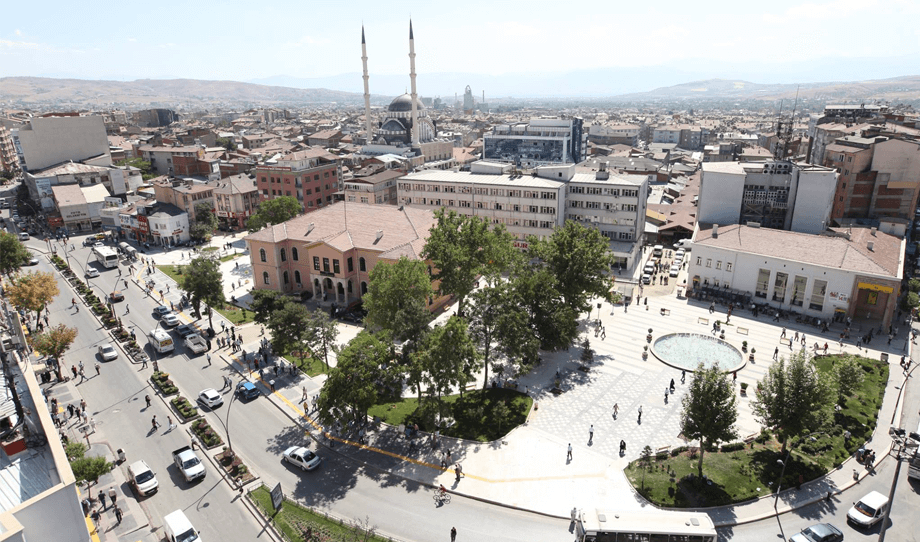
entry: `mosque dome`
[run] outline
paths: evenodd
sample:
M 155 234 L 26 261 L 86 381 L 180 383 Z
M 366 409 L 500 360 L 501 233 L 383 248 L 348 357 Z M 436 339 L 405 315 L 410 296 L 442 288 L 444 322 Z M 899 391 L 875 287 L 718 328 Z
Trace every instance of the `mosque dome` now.
M 412 100 L 411 95 L 407 93 L 397 97 L 391 102 L 388 108 L 388 112 L 407 112 L 412 110 Z M 421 111 L 425 109 L 425 107 L 418 98 L 416 101 L 417 110 Z

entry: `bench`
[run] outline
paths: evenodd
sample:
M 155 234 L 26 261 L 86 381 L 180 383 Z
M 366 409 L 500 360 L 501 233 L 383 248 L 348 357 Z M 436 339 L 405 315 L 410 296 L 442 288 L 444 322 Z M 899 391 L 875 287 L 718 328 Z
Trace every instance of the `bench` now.
M 786 338 L 782 338 L 781 340 L 780 338 L 780 344 L 786 346 L 791 346 L 792 342 L 791 339 Z
M 698 319 L 698 323 L 704 325 L 708 325 L 708 318 L 699 317 Z
M 657 455 L 663 453 L 669 453 L 671 448 L 670 445 L 668 445 L 656 449 L 655 454 Z
M 661 315 L 670 315 L 670 309 L 662 308 L 660 310 Z
M 744 335 L 748 335 L 748 328 L 738 327 L 737 329 L 737 333 Z
M 744 443 L 749 444 L 753 442 L 757 438 L 758 434 L 759 433 L 752 433 L 742 439 Z

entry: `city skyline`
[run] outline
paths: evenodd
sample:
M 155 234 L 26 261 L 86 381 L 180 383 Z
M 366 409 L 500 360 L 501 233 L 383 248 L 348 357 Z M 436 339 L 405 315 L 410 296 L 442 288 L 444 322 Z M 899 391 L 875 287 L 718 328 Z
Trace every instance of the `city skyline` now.
M 611 93 L 637 91 L 713 77 L 769 83 L 875 79 L 908 75 L 918 61 L 916 45 L 920 40 L 920 30 L 910 27 L 920 6 L 905 0 L 882 3 L 842 0 L 816 3 L 778 2 L 767 13 L 753 5 L 715 2 L 704 11 L 676 2 L 656 3 L 654 7 L 616 6 L 584 1 L 563 12 L 549 2 L 493 4 L 476 1 L 449 7 L 396 2 L 383 11 L 371 2 L 354 2 L 347 11 L 331 2 L 311 6 L 280 1 L 268 7 L 236 3 L 218 11 L 171 1 L 158 4 L 156 13 L 143 4 L 119 4 L 117 10 L 82 12 L 57 1 L 41 7 L 41 15 L 61 6 L 59 18 L 42 17 L 35 5 L 10 5 L 0 28 L 0 76 L 26 76 L 124 80 L 181 78 L 236 81 L 361 92 L 360 33 L 363 22 L 367 37 L 371 93 L 399 94 L 401 78 L 408 87 L 408 29 L 410 16 L 414 20 L 420 94 L 445 95 L 463 91 L 457 82 L 467 80 L 477 91 L 494 87 L 497 94 L 574 95 L 572 89 L 559 89 L 542 77 L 570 73 L 610 79 Z M 885 19 L 886 40 L 860 40 L 841 45 L 838 28 L 827 20 Z M 520 77 L 523 85 L 509 84 Z

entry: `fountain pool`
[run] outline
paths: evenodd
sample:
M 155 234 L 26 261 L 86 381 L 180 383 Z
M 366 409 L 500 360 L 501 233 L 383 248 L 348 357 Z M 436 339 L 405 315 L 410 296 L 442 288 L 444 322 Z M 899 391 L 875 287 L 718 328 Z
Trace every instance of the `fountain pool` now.
M 681 333 L 674 333 L 659 337 L 652 344 L 651 351 L 657 358 L 666 364 L 679 369 L 694 371 L 701 361 L 706 369 L 717 363 L 724 372 L 736 371 L 744 366 L 744 357 L 740 351 L 725 341 L 717 338 L 699 334 Z

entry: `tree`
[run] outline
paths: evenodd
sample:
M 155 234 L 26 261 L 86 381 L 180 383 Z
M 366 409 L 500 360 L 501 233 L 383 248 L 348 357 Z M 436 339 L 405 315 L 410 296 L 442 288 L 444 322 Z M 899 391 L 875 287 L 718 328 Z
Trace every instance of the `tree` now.
M 208 240 L 218 226 L 218 220 L 215 214 L 211 203 L 205 202 L 201 202 L 194 206 L 195 219 L 193 224 L 190 229 L 190 236 L 199 240 Z
M 843 407 L 847 400 L 859 387 L 865 378 L 865 374 L 860 363 L 855 356 L 847 356 L 837 359 L 833 367 L 831 377 L 837 391 L 837 403 Z
M 608 273 L 614 262 L 614 257 L 609 251 L 609 240 L 596 229 L 587 227 L 575 221 L 567 220 L 562 228 L 557 228 L 550 237 L 542 239 L 530 238 L 529 254 L 540 259 L 556 279 L 555 283 L 564 303 L 578 314 L 582 313 L 590 309 L 590 298 L 599 297 L 609 300 L 611 283 Z
M 578 334 L 578 311 L 565 303 L 563 295 L 558 288 L 557 279 L 548 267 L 528 264 L 520 265 L 512 274 L 511 283 L 517 305 L 516 309 L 527 316 L 529 332 L 539 341 L 539 347 L 546 350 L 554 350 L 569 346 Z M 531 342 L 521 346 L 526 346 L 529 352 L 521 352 L 521 354 L 531 353 L 535 356 Z
M 311 324 L 312 316 L 310 312 L 305 306 L 293 301 L 286 301 L 283 306 L 272 313 L 267 324 L 272 333 L 272 346 L 278 352 L 285 354 L 297 351 L 302 366 L 307 356 L 309 346 L 312 342 L 313 328 Z
M 250 232 L 255 232 L 270 224 L 276 225 L 287 221 L 301 214 L 302 210 L 301 203 L 295 198 L 291 196 L 282 196 L 259 203 L 256 213 L 249 218 L 246 225 Z
M 490 364 L 492 360 L 493 346 L 509 358 L 522 357 L 536 357 L 539 346 L 539 342 L 529 328 L 529 323 L 526 313 L 520 309 L 520 305 L 510 282 L 495 277 L 486 281 L 489 285 L 473 292 L 470 296 L 470 303 L 467 312 L 471 336 L 477 344 L 484 366 L 483 388 L 488 388 Z
M 48 328 L 42 333 L 30 335 L 29 340 L 33 349 L 43 355 L 55 359 L 54 365 L 58 380 L 63 380 L 63 375 L 61 369 L 61 359 L 63 355 L 69 348 L 77 336 L 78 332 L 76 328 L 68 327 L 62 323 L 56 326 Z
M 594 359 L 595 351 L 591 348 L 589 340 L 586 336 L 581 345 L 582 349 L 580 358 L 583 364 L 588 364 L 592 363 Z
M 233 137 L 221 137 L 216 139 L 216 145 L 223 147 L 228 151 L 232 151 L 236 150 L 237 146 Z
M 0 272 L 11 277 L 13 273 L 19 270 L 21 266 L 27 263 L 31 257 L 31 253 L 19 240 L 16 236 L 3 230 L 0 234 Z
M 432 278 L 439 282 L 438 289 L 439 295 L 454 294 L 458 299 L 458 311 L 463 314 L 465 298 L 474 288 L 478 276 L 503 271 L 516 253 L 513 247 L 513 236 L 505 230 L 504 225 L 500 224 L 491 229 L 488 218 L 459 214 L 455 211 L 441 208 L 435 212 L 438 224 L 429 230 L 429 236 L 421 256 L 431 261 L 436 270 Z
M 13 280 L 11 284 L 6 287 L 6 294 L 9 301 L 17 308 L 34 311 L 39 318 L 42 310 L 60 293 L 56 279 L 52 273 L 36 272 L 30 272 Z
M 416 354 L 426 374 L 428 388 L 436 392 L 440 404 L 444 395 L 448 395 L 453 386 L 459 388 L 461 395 L 466 384 L 473 379 L 472 374 L 477 368 L 478 357 L 475 345 L 468 332 L 467 325 L 463 318 L 452 316 L 444 325 L 435 327 L 425 338 L 424 345 Z
M 322 352 L 323 358 L 327 371 L 331 370 L 330 369 L 328 358 L 329 351 L 335 349 L 335 341 L 338 336 L 338 328 L 336 323 L 325 310 L 317 309 L 311 314 L 310 321 L 310 325 L 312 332 L 309 337 L 310 348 L 315 352 Z
M 286 300 L 284 295 L 279 292 L 272 290 L 254 290 L 252 293 L 252 300 L 249 305 L 254 314 L 254 320 L 260 324 L 267 325 L 273 313 L 283 307 Z
M 418 339 L 426 328 L 429 317 L 428 302 L 432 292 L 430 279 L 424 262 L 403 257 L 393 264 L 379 260 L 369 275 L 368 293 L 363 296 L 364 307 L 368 312 L 365 322 L 370 327 L 388 331 L 396 340 Z
M 81 457 L 70 462 L 70 465 L 77 482 L 87 482 L 89 487 L 98 481 L 99 477 L 109 472 L 114 468 L 114 464 L 109 462 L 102 456 L 92 456 L 88 457 Z
M 395 371 L 389 368 L 395 366 L 392 362 L 395 356 L 390 338 L 386 333 L 376 334 L 363 330 L 339 352 L 336 366 L 330 370 L 317 402 L 319 417 L 324 424 L 330 424 L 349 411 L 355 419 L 360 413 L 366 417 L 369 408 L 380 401 L 381 395 L 400 389 L 398 375 Z
M 830 417 L 830 408 L 836 395 L 829 380 L 821 377 L 812 362 L 803 350 L 792 354 L 789 359 L 782 358 L 771 366 L 755 391 L 756 398 L 751 404 L 755 417 L 759 423 L 772 430 L 782 434 L 782 452 L 785 452 L 789 438 L 817 430 L 827 422 Z
M 148 180 L 156 177 L 156 173 L 153 171 L 151 162 L 143 160 L 142 158 L 133 158 L 120 161 L 115 164 L 118 166 L 128 166 L 133 167 L 141 171 L 142 180 Z
M 201 318 L 201 302 L 205 303 L 211 308 L 208 312 L 209 327 L 213 328 L 212 317 L 212 311 L 214 307 L 222 307 L 226 302 L 224 295 L 222 283 L 222 274 L 219 267 L 218 261 L 207 257 L 198 257 L 191 261 L 180 278 L 179 285 L 188 295 L 196 314 L 196 318 Z
M 701 362 L 693 374 L 688 392 L 683 398 L 680 418 L 681 430 L 685 438 L 700 441 L 700 453 L 698 463 L 698 475 L 702 477 L 703 459 L 707 444 L 721 441 L 725 442 L 738 437 L 734 426 L 738 417 L 737 400 L 732 383 L 716 364 L 706 369 Z

